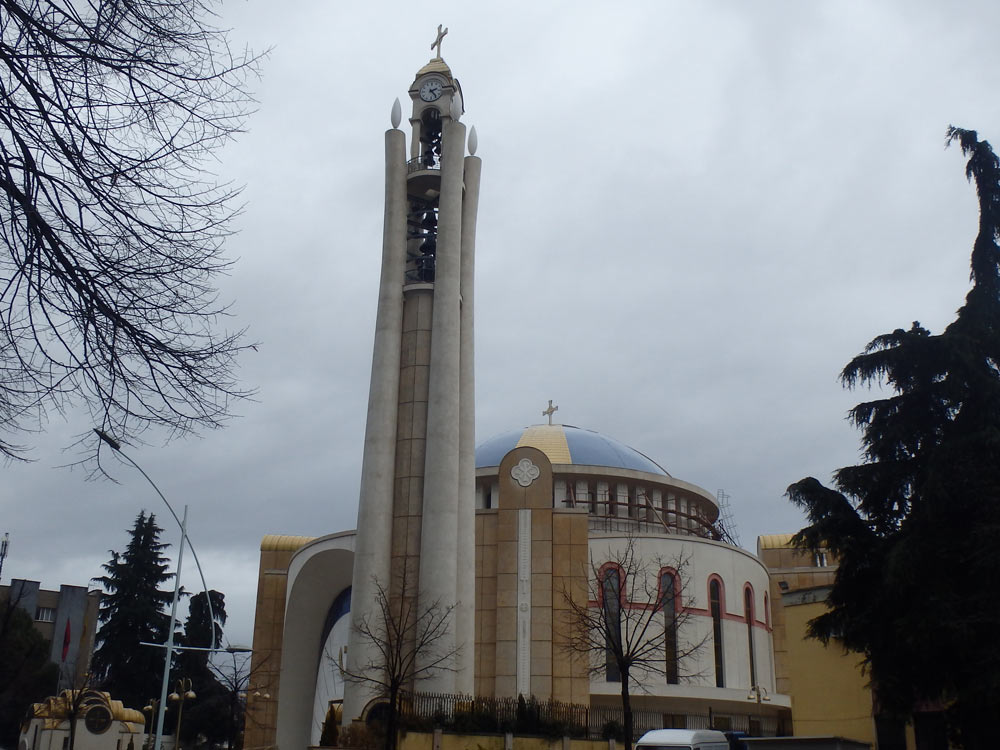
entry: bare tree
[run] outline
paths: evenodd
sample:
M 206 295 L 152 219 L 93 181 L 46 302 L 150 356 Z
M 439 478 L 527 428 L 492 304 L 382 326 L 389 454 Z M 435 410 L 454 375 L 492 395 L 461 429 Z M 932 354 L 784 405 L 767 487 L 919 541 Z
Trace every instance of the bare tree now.
M 68 721 L 69 738 L 67 746 L 68 750 L 75 750 L 77 723 L 78 719 L 83 718 L 88 710 L 95 705 L 104 706 L 101 694 L 93 688 L 92 676 L 89 671 L 77 678 L 74 674 L 70 676 L 69 683 L 71 687 L 63 691 L 61 695 L 62 706 Z
M 255 684 L 257 694 L 270 688 L 270 684 L 259 681 L 261 675 L 265 670 L 270 657 L 265 657 L 251 667 L 251 655 L 245 652 L 230 649 L 228 653 L 229 660 L 220 656 L 216 660 L 208 662 L 208 667 L 224 690 L 228 704 L 227 731 L 227 747 L 231 750 L 241 750 L 243 746 L 244 729 L 247 716 L 247 702 L 250 697 L 251 685 Z
M 387 700 L 385 750 L 395 750 L 401 699 L 404 691 L 410 690 L 417 680 L 455 669 L 455 660 L 461 648 L 445 648 L 455 605 L 436 601 L 422 608 L 407 585 L 405 564 L 392 593 L 378 580 L 374 581 L 376 589 L 375 605 L 371 612 L 354 623 L 354 627 L 364 640 L 373 645 L 373 657 L 365 664 L 338 664 L 345 681 L 369 686 L 380 697 Z
M 568 607 L 566 624 L 568 639 L 564 648 L 571 656 L 585 660 L 590 676 L 601 675 L 610 682 L 620 682 L 624 724 L 625 750 L 631 750 L 633 739 L 631 696 L 633 688 L 643 689 L 655 679 L 674 684 L 697 676 L 686 668 L 707 641 L 707 635 L 692 640 L 689 626 L 693 601 L 686 593 L 688 559 L 680 556 L 669 561 L 642 558 L 634 537 L 627 537 L 623 548 L 609 548 L 604 561 L 591 560 L 588 585 L 589 601 L 581 602 L 565 591 L 561 592 Z
M 88 407 L 95 425 L 124 439 L 155 425 L 180 434 L 201 426 L 218 426 L 241 391 L 233 376 L 234 358 L 241 348 L 241 333 L 214 329 L 227 306 L 219 301 L 212 282 L 229 264 L 220 254 L 238 190 L 205 172 L 205 159 L 239 130 L 252 102 L 245 83 L 256 71 L 256 56 L 231 50 L 226 32 L 211 25 L 215 0 L 90 0 L 0 0 L 0 431 L 10 434 L 40 429 L 47 412 L 81 402 Z M 8 440 L 0 441 L 1 452 L 15 456 L 23 448 Z

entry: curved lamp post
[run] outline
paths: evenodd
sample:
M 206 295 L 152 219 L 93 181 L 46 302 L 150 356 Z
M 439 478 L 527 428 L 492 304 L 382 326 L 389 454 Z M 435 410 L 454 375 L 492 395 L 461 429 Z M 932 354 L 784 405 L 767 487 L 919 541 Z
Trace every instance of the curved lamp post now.
M 200 575 L 208 609 L 211 634 L 211 646 L 206 651 L 215 651 L 215 622 L 211 602 L 211 596 L 197 555 L 187 535 L 187 508 L 185 504 L 183 519 L 179 518 L 167 499 L 150 477 L 135 461 L 122 451 L 120 443 L 101 429 L 93 428 L 96 435 L 144 477 L 166 506 L 181 528 L 181 539 L 178 551 L 177 567 L 175 575 L 175 582 L 167 640 L 165 644 L 148 644 L 166 648 L 166 653 L 158 709 L 154 750 L 162 750 L 163 723 L 166 709 L 170 667 L 174 651 L 174 632 L 177 620 L 176 615 L 180 589 L 180 581 L 185 542 L 190 548 Z

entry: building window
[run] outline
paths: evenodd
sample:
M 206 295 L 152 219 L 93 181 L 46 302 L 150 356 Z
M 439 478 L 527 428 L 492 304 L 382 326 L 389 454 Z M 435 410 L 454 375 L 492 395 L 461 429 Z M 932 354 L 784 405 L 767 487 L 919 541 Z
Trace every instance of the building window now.
M 814 553 L 813 558 L 814 567 L 828 567 L 827 554 L 825 551 L 819 551 Z
M 609 566 L 602 573 L 602 592 L 606 647 L 606 682 L 621 682 L 621 675 L 617 655 L 621 649 L 621 598 L 621 585 L 618 568 Z
M 665 676 L 668 684 L 679 684 L 677 644 L 676 578 L 674 573 L 670 571 L 663 571 L 660 577 L 660 590 L 661 604 L 664 614 L 664 626 Z
M 753 592 L 752 587 L 748 584 L 744 590 L 744 613 L 746 622 L 750 671 L 750 687 L 758 686 L 757 676 L 753 629 L 754 614 L 753 601 Z
M 724 658 L 722 628 L 722 594 L 721 585 L 718 579 L 712 579 L 709 586 L 711 614 L 713 625 L 713 644 L 715 667 L 716 687 L 725 687 L 724 668 Z
M 38 607 L 35 616 L 35 620 L 41 622 L 54 622 L 55 618 L 55 608 Z

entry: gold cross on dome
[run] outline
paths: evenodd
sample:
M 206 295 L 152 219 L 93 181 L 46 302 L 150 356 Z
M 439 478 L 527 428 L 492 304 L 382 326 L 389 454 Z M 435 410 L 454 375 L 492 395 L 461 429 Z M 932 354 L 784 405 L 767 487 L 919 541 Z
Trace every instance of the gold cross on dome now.
M 551 398 L 548 402 L 548 408 L 542 411 L 542 416 L 548 416 L 548 424 L 553 425 L 552 416 L 559 408 L 558 406 L 554 406 Z
M 444 37 L 448 32 L 448 28 L 444 28 L 442 32 L 442 25 L 439 23 L 437 30 L 437 35 L 435 41 L 431 46 L 431 50 L 437 49 L 436 60 L 441 60 L 441 44 Z

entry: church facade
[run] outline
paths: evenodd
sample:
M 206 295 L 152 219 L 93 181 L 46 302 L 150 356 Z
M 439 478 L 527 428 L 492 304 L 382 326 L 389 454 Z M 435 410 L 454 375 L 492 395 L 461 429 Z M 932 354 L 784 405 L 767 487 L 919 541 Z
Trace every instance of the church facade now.
M 457 695 L 530 697 L 609 708 L 620 703 L 621 674 L 606 653 L 621 643 L 580 643 L 581 616 L 598 609 L 625 640 L 634 617 L 645 623 L 636 643 L 652 643 L 632 702 L 658 725 L 739 725 L 772 735 L 789 710 L 789 698 L 776 694 L 767 571 L 754 555 L 723 540 L 718 527 L 719 508 L 710 492 L 672 476 L 655 461 L 611 438 L 574 426 L 549 423 L 503 433 L 474 447 L 473 317 L 475 236 L 480 169 L 474 128 L 466 133 L 460 85 L 440 56 L 441 28 L 435 58 L 418 71 L 411 85 L 410 145 L 407 149 L 398 100 L 386 136 L 386 193 L 383 253 L 357 529 L 314 538 L 267 536 L 262 543 L 245 743 L 252 747 L 317 745 L 331 703 L 341 705 L 343 723 L 360 720 L 382 699 L 370 683 L 342 678 L 377 670 L 379 648 L 363 631 L 389 610 L 443 615 L 448 620 L 432 647 L 415 651 L 417 676 L 409 690 Z M 442 655 L 450 662 L 447 671 L 432 668 Z

